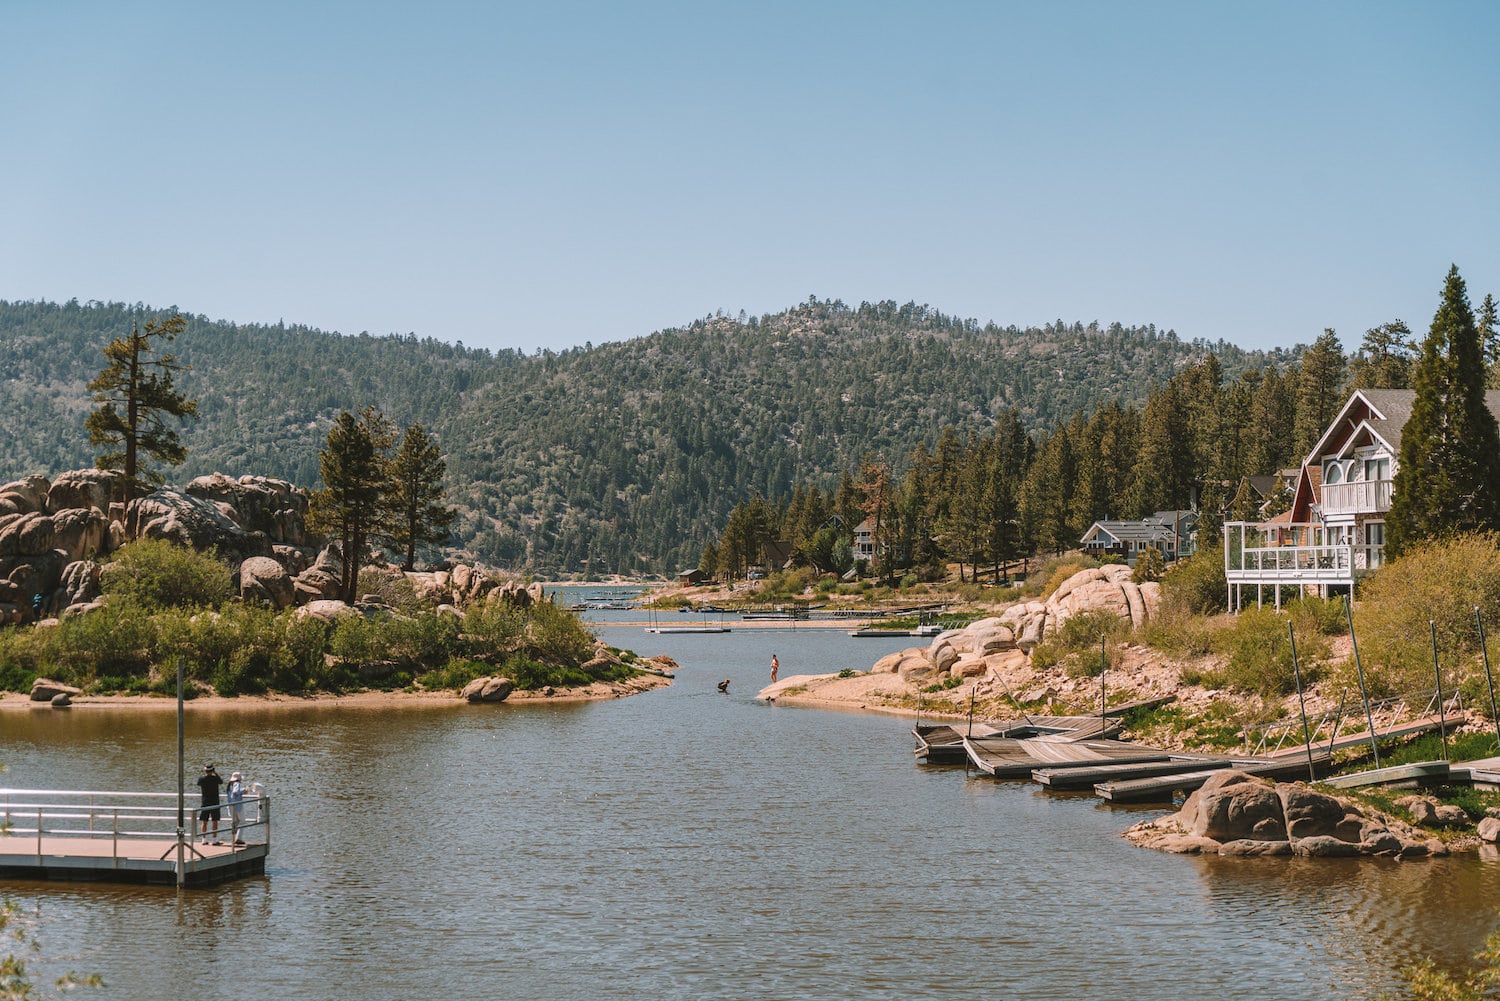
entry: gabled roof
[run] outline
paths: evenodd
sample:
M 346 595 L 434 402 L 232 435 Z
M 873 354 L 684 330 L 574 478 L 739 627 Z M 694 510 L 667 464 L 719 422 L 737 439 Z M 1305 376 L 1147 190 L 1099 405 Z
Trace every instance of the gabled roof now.
M 1410 418 L 1415 398 L 1415 390 L 1377 389 L 1355 389 L 1304 462 L 1313 463 L 1326 454 L 1342 450 L 1342 445 L 1363 428 L 1386 443 L 1394 454 L 1399 455 L 1402 441 L 1402 429 Z M 1485 394 L 1486 407 L 1500 422 L 1500 390 L 1488 390 Z
M 1105 534 L 1119 542 L 1134 541 L 1143 541 L 1152 542 L 1173 540 L 1174 534 L 1171 525 L 1163 525 L 1152 520 L 1139 521 L 1095 521 L 1081 541 L 1085 543 L 1100 534 Z

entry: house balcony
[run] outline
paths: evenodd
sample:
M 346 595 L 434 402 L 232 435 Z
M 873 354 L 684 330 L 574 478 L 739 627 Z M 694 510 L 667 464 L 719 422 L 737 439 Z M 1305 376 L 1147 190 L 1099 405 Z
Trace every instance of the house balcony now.
M 1325 515 L 1386 513 L 1390 508 L 1393 480 L 1385 479 L 1322 485 L 1321 509 Z
M 1281 586 L 1316 587 L 1325 594 L 1328 586 L 1351 587 L 1357 578 L 1383 564 L 1383 545 L 1353 544 L 1342 540 L 1321 523 L 1274 523 L 1264 524 L 1231 522 L 1224 525 L 1226 579 L 1229 586 L 1231 608 L 1238 608 L 1245 585 L 1263 586 L 1273 586 L 1273 596 L 1279 608 Z

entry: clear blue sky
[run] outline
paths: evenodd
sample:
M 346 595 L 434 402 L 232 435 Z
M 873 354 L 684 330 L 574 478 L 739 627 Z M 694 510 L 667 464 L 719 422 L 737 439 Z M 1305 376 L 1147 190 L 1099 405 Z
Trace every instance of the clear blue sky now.
M 153 2 L 4 0 L 0 101 L 0 298 L 142 301 L 239 321 L 301 322 L 343 332 L 402 332 L 524 351 L 632 338 L 714 312 L 775 312 L 808 297 L 914 300 L 956 315 L 1023 325 L 1055 319 L 1139 323 L 1261 348 L 1310 341 L 1331 325 L 1354 347 L 1366 328 L 1398 316 L 1424 333 L 1450 262 L 1460 265 L 1475 304 L 1500 284 L 1500 2 L 1217 3 L 671 2 L 609 3 Z

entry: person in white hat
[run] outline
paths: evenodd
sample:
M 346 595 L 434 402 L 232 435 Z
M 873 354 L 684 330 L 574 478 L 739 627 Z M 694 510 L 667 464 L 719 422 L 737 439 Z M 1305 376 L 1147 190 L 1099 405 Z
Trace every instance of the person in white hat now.
M 245 844 L 240 835 L 239 830 L 243 817 L 244 785 L 240 771 L 233 771 L 226 789 L 226 799 L 229 806 L 233 845 L 240 846 Z

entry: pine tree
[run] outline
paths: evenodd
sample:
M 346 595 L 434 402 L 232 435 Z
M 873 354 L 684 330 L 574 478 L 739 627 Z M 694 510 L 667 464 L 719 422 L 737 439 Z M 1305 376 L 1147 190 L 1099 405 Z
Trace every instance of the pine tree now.
M 390 465 L 392 521 L 387 543 L 391 551 L 403 555 L 403 571 L 413 571 L 417 547 L 441 544 L 448 538 L 457 513 L 445 505 L 442 480 L 446 470 L 446 464 L 436 443 L 429 438 L 423 424 L 415 423 L 406 429 Z
M 1366 331 L 1362 345 L 1350 366 L 1350 385 L 1355 388 L 1382 389 L 1410 389 L 1412 360 L 1411 331 L 1403 321 L 1397 319 Z
M 1395 491 L 1386 521 L 1388 552 L 1394 556 L 1422 540 L 1453 532 L 1500 528 L 1500 429 L 1485 404 L 1481 339 L 1459 271 L 1454 265 L 1448 274 L 1439 307 L 1423 344 L 1414 375 L 1415 396 L 1410 417 L 1403 428 Z
M 131 334 L 111 341 L 103 350 L 108 364 L 87 386 L 99 408 L 90 413 L 85 423 L 91 445 L 119 447 L 98 456 L 96 465 L 102 469 L 121 469 L 124 474 L 124 498 L 127 502 L 138 493 L 141 482 L 160 483 L 163 478 L 153 470 L 141 469 L 140 453 L 170 465 L 181 465 L 187 454 L 175 430 L 167 425 L 165 417 L 197 417 L 197 404 L 176 389 L 173 375 L 186 369 L 170 354 L 154 355 L 153 337 L 168 342 L 187 327 L 186 320 L 178 314 L 161 321 L 148 320 L 143 331 L 133 322 Z
M 1342 385 L 1346 360 L 1336 332 L 1329 328 L 1304 352 L 1296 389 L 1295 454 L 1304 457 L 1319 440 L 1342 402 Z
M 1486 387 L 1493 389 L 1500 388 L 1500 317 L 1497 317 L 1497 305 L 1492 294 L 1487 294 L 1481 304 L 1477 319 L 1477 324 L 1483 350 L 1487 374 Z
M 356 600 L 359 572 L 372 540 L 383 536 L 387 528 L 388 502 L 391 481 L 386 453 L 395 438 L 389 421 L 372 406 L 368 406 L 357 416 L 345 410 L 335 420 L 320 456 L 320 470 L 324 486 L 310 497 L 309 523 L 313 529 L 339 539 L 342 559 L 340 597 L 349 604 Z

